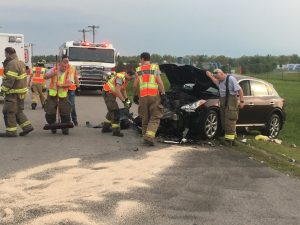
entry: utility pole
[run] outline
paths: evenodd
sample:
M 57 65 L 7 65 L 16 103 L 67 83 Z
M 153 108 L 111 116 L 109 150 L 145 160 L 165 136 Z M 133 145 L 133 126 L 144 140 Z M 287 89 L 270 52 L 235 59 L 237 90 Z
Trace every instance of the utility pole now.
M 98 29 L 100 27 L 98 26 L 92 25 L 87 27 L 92 28 L 93 34 L 93 43 L 95 43 L 95 29 Z
M 83 34 L 83 41 L 85 42 L 86 41 L 85 34 L 86 32 L 90 32 L 92 30 L 81 29 L 83 30 L 79 30 L 78 32 L 82 32 Z

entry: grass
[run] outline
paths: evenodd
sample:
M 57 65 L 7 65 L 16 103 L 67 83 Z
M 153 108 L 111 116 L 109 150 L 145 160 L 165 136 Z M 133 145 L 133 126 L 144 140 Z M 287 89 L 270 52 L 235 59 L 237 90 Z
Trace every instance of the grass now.
M 266 80 L 273 80 L 290 81 L 300 81 L 300 73 L 298 72 L 276 71 L 274 72 L 262 74 L 254 75 L 253 76 Z
M 292 148 L 289 146 L 284 145 L 280 145 L 273 143 L 260 141 L 256 141 L 253 139 L 247 140 L 247 144 L 238 143 L 236 149 L 241 152 L 245 153 L 253 159 L 264 163 L 272 168 L 280 171 L 300 178 L 300 148 Z

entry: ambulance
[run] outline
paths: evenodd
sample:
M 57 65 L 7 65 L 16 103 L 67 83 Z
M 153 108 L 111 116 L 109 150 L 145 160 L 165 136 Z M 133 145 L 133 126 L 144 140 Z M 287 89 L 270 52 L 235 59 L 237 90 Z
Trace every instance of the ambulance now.
M 31 68 L 31 45 L 29 44 L 25 44 L 24 41 L 24 35 L 22 34 L 4 33 L 0 33 L 0 89 L 2 84 L 3 74 L 4 72 L 3 63 L 5 59 L 5 53 L 4 51 L 6 47 L 13 47 L 16 51 L 17 57 L 18 55 L 19 60 L 23 61 L 28 66 Z
M 69 57 L 69 63 L 76 67 L 79 79 L 79 87 L 77 90 L 77 94 L 81 90 L 87 89 L 98 90 L 102 90 L 103 86 L 112 72 L 116 70 L 116 62 L 118 54 L 112 44 L 107 42 L 103 43 L 92 43 L 84 41 L 68 41 L 63 43 L 59 49 L 59 56 L 66 55 Z

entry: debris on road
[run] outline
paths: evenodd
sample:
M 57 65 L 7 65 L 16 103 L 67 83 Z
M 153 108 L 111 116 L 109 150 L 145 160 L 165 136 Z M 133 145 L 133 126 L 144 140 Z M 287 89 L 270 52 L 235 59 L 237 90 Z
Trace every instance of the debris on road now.
M 282 140 L 276 139 L 270 139 L 270 142 L 273 142 L 277 144 L 282 144 Z
M 257 135 L 256 137 L 255 135 L 255 140 L 262 141 L 266 141 L 273 142 L 277 144 L 282 144 L 282 140 L 278 139 L 274 139 L 270 137 L 262 135 Z
M 247 143 L 247 139 L 245 138 L 240 141 L 243 143 Z
M 255 135 L 255 140 L 269 141 L 271 139 L 267 136 L 261 135 L 257 135 L 256 137 Z
M 93 125 L 88 121 L 86 121 L 86 127 L 91 128 L 102 128 L 103 127 L 102 123 L 97 125 Z

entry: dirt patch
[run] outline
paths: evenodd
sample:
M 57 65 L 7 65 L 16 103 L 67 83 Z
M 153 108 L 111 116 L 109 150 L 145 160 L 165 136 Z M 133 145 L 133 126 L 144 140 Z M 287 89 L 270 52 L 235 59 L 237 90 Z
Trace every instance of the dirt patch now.
M 129 159 L 94 164 L 87 168 L 82 166 L 79 158 L 68 159 L 57 162 L 36 167 L 12 175 L 11 177 L 0 182 L 0 205 L 5 206 L 5 210 L 0 208 L 0 223 L 7 223 L 14 224 L 18 223 L 31 225 L 42 224 L 70 224 L 74 225 L 79 224 L 87 225 L 100 223 L 86 213 L 81 203 L 85 201 L 98 202 L 104 201 L 107 194 L 114 193 L 125 193 L 136 187 L 149 187 L 148 181 L 156 177 L 163 171 L 174 164 L 174 156 L 180 152 L 188 150 L 188 147 L 172 146 L 167 148 L 147 153 L 144 158 L 135 160 Z M 125 218 L 133 213 L 141 213 L 147 208 L 140 203 L 128 200 L 125 200 L 118 203 L 115 210 L 111 212 L 113 218 Z M 35 217 L 26 219 L 25 224 L 22 217 L 22 211 L 37 210 L 40 208 L 55 208 L 56 212 L 39 214 Z M 56 171 L 50 176 L 46 176 L 50 171 Z M 105 221 L 112 221 L 111 217 Z M 44 179 L 39 179 L 45 174 Z

